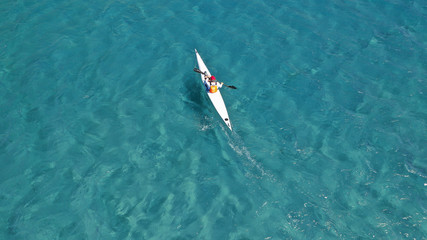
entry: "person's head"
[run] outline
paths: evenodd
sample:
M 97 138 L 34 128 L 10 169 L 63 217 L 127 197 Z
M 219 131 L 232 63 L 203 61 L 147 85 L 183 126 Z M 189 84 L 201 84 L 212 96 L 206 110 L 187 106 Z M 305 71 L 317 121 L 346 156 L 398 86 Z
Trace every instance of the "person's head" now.
M 216 81 L 215 75 L 214 77 L 212 74 L 211 79 L 211 81 Z

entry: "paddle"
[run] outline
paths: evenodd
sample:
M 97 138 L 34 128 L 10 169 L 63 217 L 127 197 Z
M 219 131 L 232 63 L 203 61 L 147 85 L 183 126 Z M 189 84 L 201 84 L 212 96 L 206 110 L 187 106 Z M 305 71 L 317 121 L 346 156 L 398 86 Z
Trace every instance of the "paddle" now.
M 208 75 L 204 72 L 203 72 L 200 70 L 196 68 L 195 68 L 192 70 L 196 72 L 204 75 L 206 76 Z M 223 85 L 232 89 L 238 89 L 234 86 L 230 86 L 223 83 L 222 82 Z

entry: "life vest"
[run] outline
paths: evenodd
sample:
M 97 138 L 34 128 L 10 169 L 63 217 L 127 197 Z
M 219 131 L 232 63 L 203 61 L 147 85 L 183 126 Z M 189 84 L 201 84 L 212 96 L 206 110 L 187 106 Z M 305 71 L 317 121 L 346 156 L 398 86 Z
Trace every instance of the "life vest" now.
M 210 93 L 214 93 L 217 92 L 218 88 L 216 85 L 211 85 L 210 89 L 209 90 Z

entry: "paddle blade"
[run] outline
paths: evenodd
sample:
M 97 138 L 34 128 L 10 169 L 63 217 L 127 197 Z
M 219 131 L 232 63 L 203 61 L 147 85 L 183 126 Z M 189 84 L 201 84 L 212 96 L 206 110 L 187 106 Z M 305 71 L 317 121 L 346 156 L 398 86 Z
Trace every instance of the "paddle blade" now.
M 222 82 L 223 85 L 229 88 L 234 89 L 238 89 L 234 86 L 230 86 L 223 83 Z
M 204 74 L 202 71 L 196 68 L 194 68 L 193 71 L 201 74 Z

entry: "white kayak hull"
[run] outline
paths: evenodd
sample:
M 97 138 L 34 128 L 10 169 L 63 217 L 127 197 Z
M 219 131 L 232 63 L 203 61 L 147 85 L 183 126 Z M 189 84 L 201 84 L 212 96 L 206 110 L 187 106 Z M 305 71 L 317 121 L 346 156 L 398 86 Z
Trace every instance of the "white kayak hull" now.
M 205 90 L 208 96 L 216 110 L 224 122 L 228 127 L 232 132 L 232 130 L 231 121 L 230 121 L 226 106 L 223 99 L 219 89 L 214 93 L 209 93 L 211 92 Z M 211 75 L 208 69 L 199 54 L 195 48 L 195 51 L 198 64 L 199 70 L 206 73 L 208 76 L 212 76 Z M 202 83 L 205 84 L 205 79 L 203 74 L 200 74 L 201 76 Z

